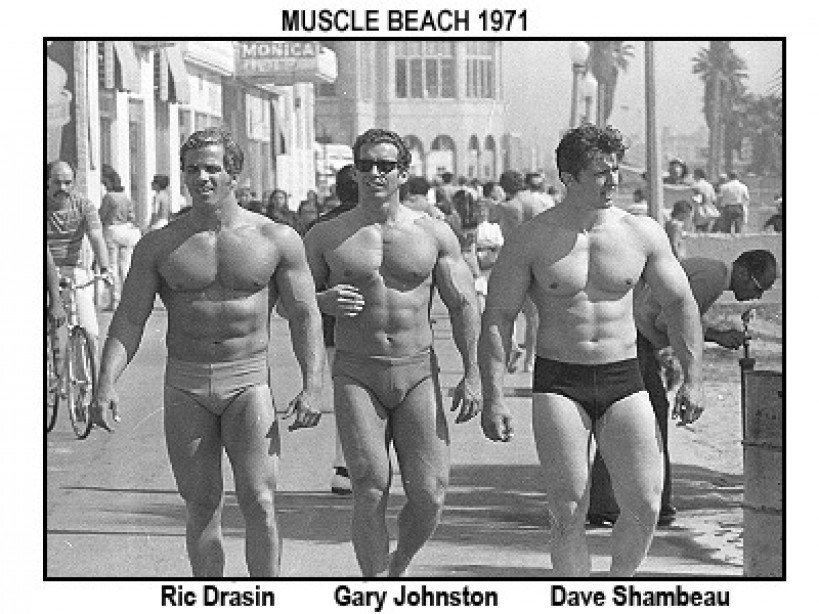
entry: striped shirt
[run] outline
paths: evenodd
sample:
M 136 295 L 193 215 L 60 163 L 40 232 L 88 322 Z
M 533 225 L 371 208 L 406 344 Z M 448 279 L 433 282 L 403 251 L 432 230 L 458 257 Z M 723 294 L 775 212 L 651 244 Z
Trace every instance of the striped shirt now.
M 56 209 L 51 209 L 52 203 L 46 208 L 46 239 L 56 266 L 61 267 L 74 267 L 81 266 L 81 256 L 84 236 L 91 231 L 101 229 L 101 225 L 97 210 L 89 200 L 82 196 L 71 193 L 64 205 Z

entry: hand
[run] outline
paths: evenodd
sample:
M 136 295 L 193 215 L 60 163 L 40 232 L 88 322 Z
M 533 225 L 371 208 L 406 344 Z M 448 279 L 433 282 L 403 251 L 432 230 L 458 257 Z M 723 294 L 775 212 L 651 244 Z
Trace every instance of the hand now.
M 728 330 L 724 331 L 720 331 L 718 335 L 716 335 L 714 340 L 722 347 L 734 350 L 740 348 L 745 342 L 748 339 L 743 331 L 739 330 Z
M 295 420 L 288 428 L 290 432 L 303 428 L 310 428 L 315 427 L 319 423 L 321 416 L 321 411 L 314 409 L 318 404 L 314 402 L 313 396 L 302 390 L 289 404 L 286 412 L 284 416 L 285 421 L 295 414 Z
M 109 286 L 114 286 L 114 281 L 113 274 L 111 270 L 106 268 L 100 270 L 100 280 L 104 283 Z
M 120 417 L 118 409 L 119 401 L 118 396 L 115 390 L 111 388 L 107 389 L 99 388 L 90 407 L 90 416 L 92 424 L 97 426 L 109 432 L 115 432 L 111 424 L 120 422 Z M 112 414 L 110 422 L 105 415 L 108 410 Z
M 360 314 L 365 305 L 363 296 L 355 286 L 344 284 L 338 284 L 325 292 L 325 295 L 333 307 L 333 313 L 338 317 L 343 316 L 352 318 Z
M 453 392 L 453 401 L 450 411 L 455 411 L 460 405 L 460 411 L 455 420 L 456 424 L 466 422 L 472 419 L 480 412 L 481 404 L 480 382 L 472 381 L 465 376 L 458 384 Z
M 686 425 L 694 422 L 700 417 L 704 410 L 704 395 L 701 384 L 695 385 L 685 382 L 680 387 L 677 392 L 672 413 L 672 419 L 679 419 L 678 425 Z
M 489 410 L 485 405 L 481 415 L 481 425 L 485 436 L 492 441 L 510 442 L 514 434 L 511 415 L 507 409 L 502 405 Z

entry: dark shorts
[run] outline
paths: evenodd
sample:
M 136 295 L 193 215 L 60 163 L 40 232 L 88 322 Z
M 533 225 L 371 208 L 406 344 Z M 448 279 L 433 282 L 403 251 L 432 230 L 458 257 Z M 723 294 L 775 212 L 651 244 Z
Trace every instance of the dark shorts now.
M 333 364 L 333 377 L 336 382 L 342 378 L 352 381 L 373 395 L 380 405 L 390 411 L 396 410 L 413 390 L 426 380 L 432 379 L 437 383 L 438 365 L 434 352 L 428 350 L 415 355 L 403 357 L 363 356 L 337 350 Z
M 537 356 L 535 364 L 533 379 L 532 392 L 557 394 L 573 400 L 580 404 L 590 417 L 593 425 L 601 418 L 612 404 L 634 393 L 645 389 L 637 358 L 597 365 L 591 365 L 560 362 Z
M 182 393 L 202 408 L 217 416 L 221 416 L 235 400 L 248 390 L 261 386 L 268 387 L 268 364 L 266 354 L 245 359 L 221 363 L 192 363 L 168 357 L 165 373 L 165 383 L 166 391 L 174 391 Z M 267 397 L 272 398 L 268 391 Z

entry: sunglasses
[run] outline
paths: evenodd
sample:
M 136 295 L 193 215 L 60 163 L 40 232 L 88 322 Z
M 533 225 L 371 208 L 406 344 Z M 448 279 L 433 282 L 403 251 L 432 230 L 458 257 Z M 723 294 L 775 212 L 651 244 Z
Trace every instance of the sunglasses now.
M 398 162 L 393 160 L 382 160 L 360 159 L 355 162 L 355 168 L 362 172 L 371 172 L 375 166 L 379 174 L 387 174 L 398 168 Z

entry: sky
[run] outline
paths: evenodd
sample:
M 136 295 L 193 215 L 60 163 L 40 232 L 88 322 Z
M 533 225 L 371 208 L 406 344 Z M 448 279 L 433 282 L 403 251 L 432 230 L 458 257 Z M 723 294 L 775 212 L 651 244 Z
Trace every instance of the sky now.
M 568 41 L 507 41 L 503 67 L 508 129 L 542 146 L 546 152 L 553 153 L 560 131 L 569 124 L 572 75 Z M 702 112 L 703 82 L 691 72 L 692 60 L 700 49 L 708 46 L 708 40 L 691 41 L 661 40 L 655 42 L 655 69 L 657 92 L 656 97 L 658 130 L 667 127 L 680 134 L 691 134 L 706 123 Z M 635 53 L 626 71 L 620 74 L 610 123 L 628 134 L 644 134 L 645 112 L 644 41 L 627 41 L 633 44 Z M 778 69 L 782 67 L 783 50 L 781 41 L 764 40 L 752 41 L 732 41 L 733 48 L 748 64 L 748 79 L 745 83 L 753 94 L 767 94 Z

